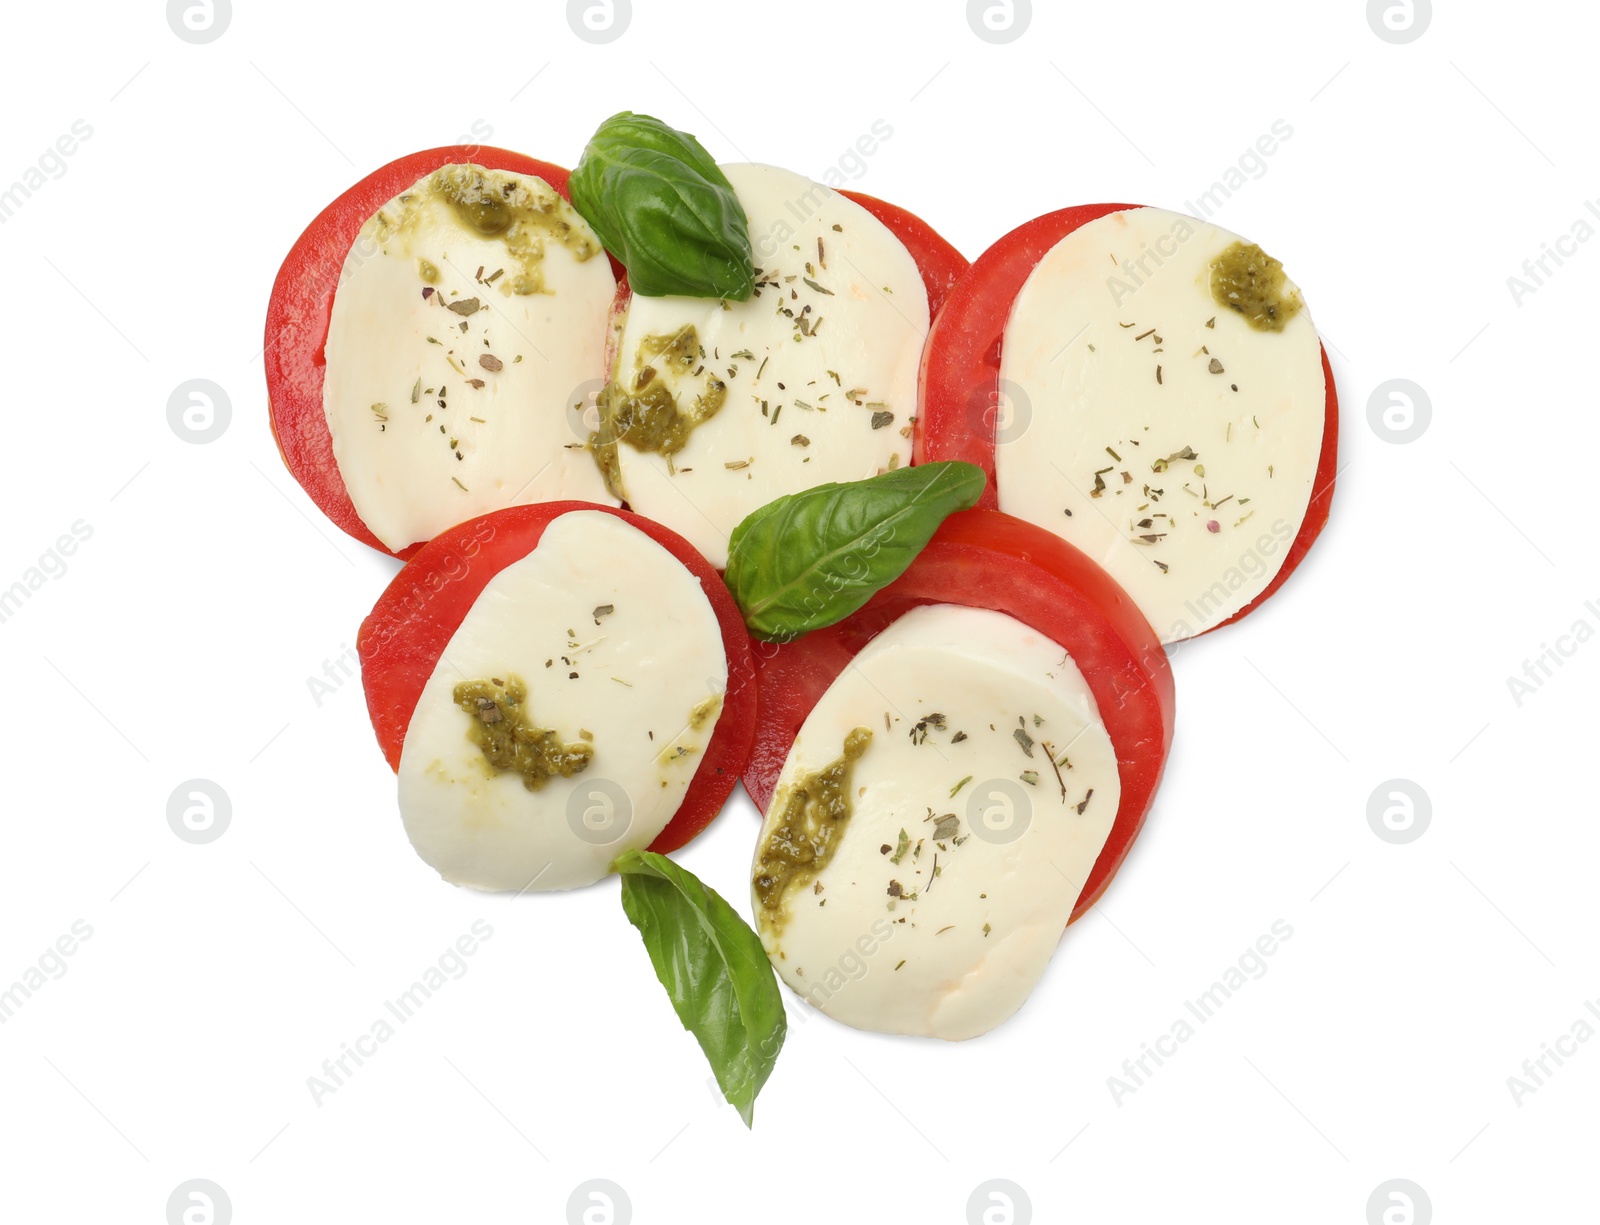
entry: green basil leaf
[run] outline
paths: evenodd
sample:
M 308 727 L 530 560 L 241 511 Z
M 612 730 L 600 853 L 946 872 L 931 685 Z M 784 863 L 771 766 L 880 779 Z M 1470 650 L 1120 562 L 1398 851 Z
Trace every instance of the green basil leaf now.
M 568 182 L 573 205 L 595 230 L 605 247 L 626 266 L 633 291 L 650 296 L 680 295 L 745 301 L 752 295 L 755 278 L 747 215 L 726 176 L 692 135 L 674 129 L 651 117 L 624 111 L 606 120 L 591 138 Z
M 785 641 L 846 618 L 904 572 L 948 515 L 975 505 L 985 486 L 984 472 L 973 464 L 949 461 L 896 470 L 856 482 L 823 485 L 775 500 L 746 517 L 731 534 L 726 581 L 753 635 L 771 641 Z
M 777 978 L 758 936 L 722 897 L 668 857 L 646 851 L 629 851 L 612 864 L 622 882 L 622 904 L 628 918 L 639 931 L 656 972 L 685 1028 L 693 1033 L 712 1068 L 722 1092 L 750 1127 L 755 1099 L 771 1072 L 786 1034 L 786 1019 Z

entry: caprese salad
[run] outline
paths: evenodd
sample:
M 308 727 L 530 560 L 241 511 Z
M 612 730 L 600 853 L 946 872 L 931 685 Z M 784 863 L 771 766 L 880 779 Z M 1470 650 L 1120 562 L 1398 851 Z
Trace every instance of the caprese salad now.
M 746 762 L 754 728 L 755 693 L 749 638 L 728 591 L 704 559 L 671 530 L 618 509 L 575 501 L 511 507 L 451 528 L 420 549 L 394 579 L 362 625 L 358 645 L 370 716 L 387 760 L 398 775 L 401 820 L 419 856 L 450 882 L 488 890 L 558 890 L 594 883 L 620 853 L 634 849 L 676 850 L 706 826 L 722 807 Z
M 1166 643 L 1191 637 L 1241 618 L 1277 590 L 1298 565 L 1328 520 L 1337 462 L 1337 401 L 1331 370 L 1299 290 L 1262 248 L 1212 224 L 1158 208 L 1093 204 L 1060 210 L 1019 226 L 979 257 L 937 321 L 926 352 L 917 438 L 919 460 L 960 459 L 977 464 L 994 479 L 984 502 L 1046 528 L 1087 552 L 1124 586 Z
M 860 1028 L 956 1039 L 984 1033 L 1019 1008 L 1043 972 L 1066 924 L 1094 903 L 1120 865 L 1149 810 L 1171 741 L 1175 700 L 1168 657 L 1130 599 L 1091 560 L 1043 530 L 995 511 L 969 510 L 951 515 L 906 570 L 849 617 L 784 645 L 760 662 L 760 723 L 745 785 L 766 814 L 752 867 L 753 913 L 767 950 L 784 981 L 821 1011 Z M 846 973 L 851 954 L 880 961 L 882 972 Z
M 927 225 L 902 209 L 770 166 L 717 166 L 696 142 L 652 119 L 625 114 L 608 121 L 590 143 L 576 173 L 504 150 L 441 148 L 386 165 L 339 197 L 307 228 L 281 269 L 268 310 L 266 360 L 273 429 L 289 470 L 332 521 L 355 537 L 402 558 L 464 519 L 506 506 L 572 498 L 628 507 L 680 532 L 721 568 L 729 534 L 746 513 L 782 494 L 910 464 L 919 364 L 930 320 L 967 262 Z
M 747 1124 L 786 1034 L 781 983 L 817 1010 L 856 1028 L 957 1040 L 988 1032 L 1024 1005 L 1067 926 L 1104 892 L 1150 812 L 1174 733 L 1170 643 L 1239 619 L 1280 587 L 1327 521 L 1338 438 L 1334 381 L 1299 290 L 1262 248 L 1210 224 L 1155 208 L 1105 204 L 1064 209 L 1018 227 L 972 264 L 905 210 L 768 165 L 718 165 L 693 136 L 627 111 L 602 123 L 572 172 L 504 150 L 435 149 L 393 162 L 342 195 L 303 234 L 280 273 L 269 305 L 267 363 L 273 429 L 290 471 L 336 525 L 405 562 L 362 625 L 359 646 L 370 719 L 396 778 L 401 825 L 423 862 L 452 884 L 521 894 L 584 887 L 612 873 L 667 996 Z M 667 856 L 709 826 L 740 777 L 761 813 L 748 880 L 750 918 Z
M 373 173 L 328 205 L 296 242 L 277 277 L 268 309 L 265 355 L 272 428 L 287 467 L 315 503 L 338 527 L 367 544 L 405 558 L 441 532 L 487 511 L 518 504 L 567 499 L 608 502 L 608 492 L 568 417 L 568 397 L 602 369 L 606 330 L 618 274 L 592 230 L 566 199 L 567 171 L 505 150 L 442 148 L 403 157 Z

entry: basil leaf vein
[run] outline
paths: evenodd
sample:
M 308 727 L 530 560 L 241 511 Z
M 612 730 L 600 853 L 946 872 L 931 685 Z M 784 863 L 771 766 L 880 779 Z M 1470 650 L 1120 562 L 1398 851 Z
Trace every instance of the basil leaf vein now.
M 639 931 L 654 968 L 683 1026 L 695 1036 L 727 1100 L 737 1108 L 748 1128 L 751 1124 L 755 1098 L 771 1073 L 786 1033 L 786 1017 L 776 976 L 758 936 L 720 895 L 666 856 L 646 851 L 629 851 L 612 865 L 621 878 L 622 904 L 627 917 Z
M 956 460 L 891 471 L 862 481 L 824 485 L 777 499 L 747 516 L 732 533 L 726 581 L 752 633 L 766 640 L 785 641 L 846 618 L 904 572 L 949 514 L 974 506 L 984 490 L 985 476 L 979 467 Z
M 573 205 L 595 230 L 604 245 L 627 267 L 632 289 L 648 296 L 680 295 L 745 301 L 752 295 L 755 278 L 747 215 L 726 176 L 694 137 L 648 116 L 622 112 L 606 120 L 591 138 L 568 182 Z

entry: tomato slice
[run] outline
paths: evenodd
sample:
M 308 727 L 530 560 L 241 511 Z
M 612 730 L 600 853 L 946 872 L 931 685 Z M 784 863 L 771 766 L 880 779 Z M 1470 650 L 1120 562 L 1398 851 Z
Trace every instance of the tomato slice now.
M 567 198 L 567 169 L 506 150 L 474 146 L 447 146 L 414 153 L 383 166 L 340 195 L 315 218 L 292 247 L 279 272 L 268 307 L 264 351 L 271 427 L 286 467 L 318 507 L 343 531 L 373 548 L 404 559 L 418 552 L 420 542 L 394 554 L 377 540 L 358 516 L 338 469 L 323 406 L 325 352 L 335 291 L 347 256 L 363 225 L 388 201 L 430 173 L 446 165 L 464 163 L 541 178 Z
M 1002 611 L 1053 639 L 1069 653 L 1090 687 L 1118 758 L 1122 796 L 1113 827 L 1073 911 L 1074 920 L 1097 900 L 1126 856 L 1153 800 L 1171 742 L 1174 717 L 1174 686 L 1169 662 L 1160 642 L 1131 598 L 1093 560 L 1045 529 L 996 511 L 979 509 L 951 515 L 907 571 L 850 618 L 782 645 L 756 644 L 759 714 L 754 747 L 743 780 L 763 813 L 771 802 L 782 767 L 807 716 L 860 649 L 901 615 L 920 604 L 945 603 Z
M 629 512 L 582 502 L 569 501 L 515 506 L 473 519 L 446 531 L 420 547 L 385 590 L 361 626 L 357 643 L 370 719 L 387 761 L 398 772 L 405 736 L 422 691 L 454 633 L 495 573 L 530 554 L 551 522 L 572 511 L 598 511 L 621 518 L 667 550 L 699 580 L 717 618 L 728 660 L 728 684 L 721 716 L 678 811 L 648 849 L 664 853 L 681 847 L 708 825 L 722 807 L 747 762 L 755 727 L 757 684 L 749 637 L 734 601 L 716 571 L 691 545 L 670 530 Z
M 1014 301 L 1036 265 L 1061 239 L 1081 226 L 1105 215 L 1141 206 L 1125 204 L 1096 204 L 1071 207 L 1040 216 L 1011 231 L 984 252 L 950 293 L 946 307 L 934 321 L 923 354 L 919 412 L 913 440 L 913 463 L 960 459 L 982 467 L 989 479 L 979 506 L 997 509 L 995 442 L 1002 344 Z M 1338 403 L 1331 367 L 1323 346 L 1322 361 L 1326 392 L 1323 440 L 1307 513 L 1275 576 L 1258 597 L 1212 630 L 1240 620 L 1276 592 L 1300 563 L 1329 519 L 1337 467 Z

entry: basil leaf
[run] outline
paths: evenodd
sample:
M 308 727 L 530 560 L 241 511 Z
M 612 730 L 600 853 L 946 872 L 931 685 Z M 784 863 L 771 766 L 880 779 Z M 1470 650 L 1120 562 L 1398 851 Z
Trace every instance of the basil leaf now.
M 722 897 L 668 857 L 646 851 L 629 851 L 612 864 L 622 881 L 622 904 L 628 918 L 640 932 L 654 968 L 685 1028 L 693 1033 L 712 1068 L 723 1094 L 750 1127 L 755 1098 L 770 1074 L 786 1035 L 786 1018 L 776 977 L 758 936 Z
M 650 296 L 680 295 L 745 301 L 752 295 L 755 279 L 747 216 L 726 176 L 692 135 L 674 129 L 651 117 L 624 111 L 606 120 L 590 139 L 569 181 L 572 203 L 597 233 L 605 247 L 626 266 L 633 291 Z
M 778 499 L 747 516 L 732 533 L 726 580 L 753 635 L 771 641 L 785 641 L 843 619 L 903 573 L 949 514 L 975 505 L 985 486 L 984 472 L 973 464 L 949 461 L 896 470 L 857 482 L 824 485 Z

